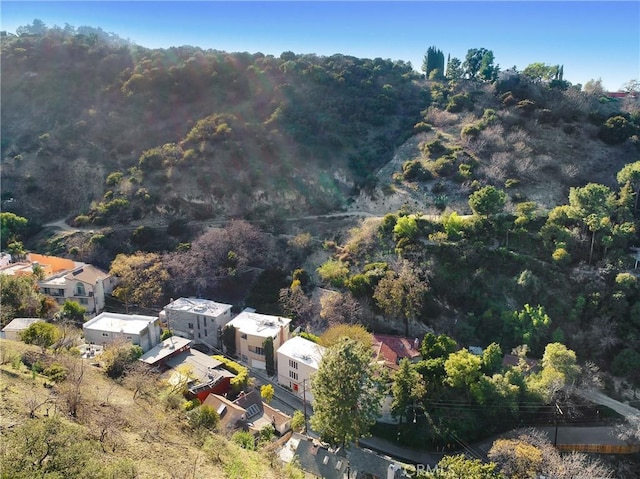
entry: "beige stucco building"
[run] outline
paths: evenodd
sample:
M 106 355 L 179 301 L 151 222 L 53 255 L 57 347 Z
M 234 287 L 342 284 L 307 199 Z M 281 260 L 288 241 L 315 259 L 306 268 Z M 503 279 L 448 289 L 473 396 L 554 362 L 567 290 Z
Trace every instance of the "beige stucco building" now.
M 227 324 L 227 327 L 234 327 L 236 330 L 235 334 L 236 346 L 236 353 L 240 360 L 252 368 L 261 369 L 266 369 L 264 349 L 264 342 L 267 337 L 273 338 L 274 354 L 274 361 L 278 361 L 275 353 L 281 345 L 290 338 L 289 325 L 292 319 L 257 313 L 250 309 L 246 309 Z

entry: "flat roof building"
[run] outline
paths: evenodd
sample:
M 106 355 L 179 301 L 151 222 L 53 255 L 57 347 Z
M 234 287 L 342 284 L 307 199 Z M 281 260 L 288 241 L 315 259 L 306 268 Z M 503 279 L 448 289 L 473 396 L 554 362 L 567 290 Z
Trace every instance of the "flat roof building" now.
M 83 330 L 86 343 L 101 345 L 103 347 L 118 341 L 126 341 L 141 346 L 145 353 L 160 342 L 160 321 L 158 317 L 152 316 L 111 313 L 112 312 L 104 312 L 83 324 Z
M 231 313 L 232 305 L 221 303 L 206 299 L 184 297 L 173 301 L 164 307 L 161 313 L 161 320 L 175 335 L 192 340 L 196 343 L 202 343 L 210 347 L 221 349 L 221 330 L 231 319 Z
M 256 369 L 266 369 L 266 360 L 264 350 L 264 341 L 270 336 L 273 340 L 274 356 L 279 347 L 290 338 L 289 325 L 292 319 L 256 313 L 254 310 L 246 309 L 228 323 L 226 327 L 235 327 L 236 354 L 240 356 L 241 361 Z

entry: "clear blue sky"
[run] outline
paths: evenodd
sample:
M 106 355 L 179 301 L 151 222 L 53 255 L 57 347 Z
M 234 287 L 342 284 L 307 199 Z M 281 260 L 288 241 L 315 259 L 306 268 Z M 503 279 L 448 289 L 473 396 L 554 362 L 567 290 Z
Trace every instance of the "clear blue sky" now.
M 278 55 L 284 51 L 329 55 L 337 53 L 367 58 L 380 57 L 408 61 L 419 71 L 426 48 L 433 45 L 449 55 L 463 59 L 468 49 L 482 47 L 493 50 L 497 64 L 503 69 L 516 65 L 520 70 L 534 62 L 564 65 L 565 78 L 573 83 L 584 83 L 590 79 L 601 78 L 606 89 L 616 90 L 629 80 L 640 78 L 640 1 L 607 2 L 441 1 L 384 2 L 380 1 L 291 1 L 287 2 L 159 1 L 42 1 L 38 2 L 1 0 L 1 30 L 14 32 L 18 26 L 29 24 L 37 17 L 49 26 L 69 24 L 78 27 L 84 25 L 99 27 L 148 48 L 166 48 L 171 46 L 190 45 L 232 52 L 241 51 Z

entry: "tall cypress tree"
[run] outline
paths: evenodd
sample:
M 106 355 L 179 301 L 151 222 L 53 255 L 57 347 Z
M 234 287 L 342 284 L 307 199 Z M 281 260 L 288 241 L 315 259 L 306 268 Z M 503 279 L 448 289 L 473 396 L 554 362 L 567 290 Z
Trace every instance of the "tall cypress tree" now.
M 263 343 L 264 353 L 265 355 L 266 371 L 269 376 L 273 375 L 275 372 L 275 360 L 273 338 L 268 336 Z

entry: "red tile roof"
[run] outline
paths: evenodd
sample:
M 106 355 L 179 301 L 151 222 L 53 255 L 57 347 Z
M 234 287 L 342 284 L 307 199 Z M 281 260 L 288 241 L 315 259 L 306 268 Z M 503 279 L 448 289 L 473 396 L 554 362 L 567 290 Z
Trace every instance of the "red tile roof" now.
M 416 348 L 416 338 L 411 339 L 404 337 L 378 334 L 374 334 L 374 350 L 378 358 L 384 359 L 387 366 L 395 369 L 401 359 L 407 358 L 411 361 L 419 359 L 421 355 L 419 349 L 420 340 L 417 341 L 418 348 Z

